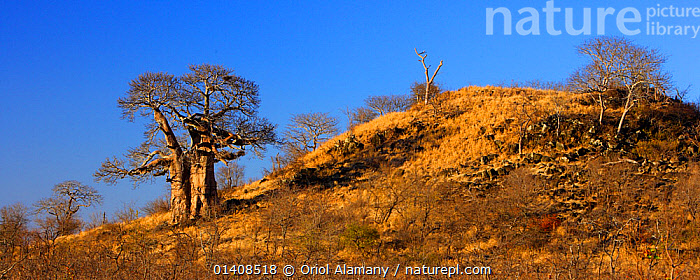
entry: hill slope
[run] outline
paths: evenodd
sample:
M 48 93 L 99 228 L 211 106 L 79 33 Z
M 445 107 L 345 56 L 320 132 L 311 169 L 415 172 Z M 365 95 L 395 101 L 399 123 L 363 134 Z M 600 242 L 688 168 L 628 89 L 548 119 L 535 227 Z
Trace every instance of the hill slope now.
M 107 225 L 58 242 L 50 270 L 61 276 L 63 268 L 81 277 L 127 279 L 136 274 L 151 279 L 217 278 L 212 272 L 213 265 L 252 264 L 332 264 L 384 266 L 464 266 L 490 267 L 491 279 L 509 279 L 516 275 L 525 279 L 610 279 L 624 276 L 639 279 L 692 279 L 694 271 L 700 271 L 700 220 L 699 115 L 697 107 L 671 100 L 663 102 L 640 102 L 625 122 L 622 134 L 615 134 L 621 110 L 614 92 L 609 93 L 607 110 L 602 125 L 598 123 L 598 109 L 588 95 L 515 88 L 473 87 L 441 94 L 431 105 L 417 106 L 406 112 L 390 113 L 343 133 L 313 152 L 264 179 L 221 195 L 223 212 L 217 217 L 183 229 L 167 226 L 167 214 L 159 214 L 126 224 Z

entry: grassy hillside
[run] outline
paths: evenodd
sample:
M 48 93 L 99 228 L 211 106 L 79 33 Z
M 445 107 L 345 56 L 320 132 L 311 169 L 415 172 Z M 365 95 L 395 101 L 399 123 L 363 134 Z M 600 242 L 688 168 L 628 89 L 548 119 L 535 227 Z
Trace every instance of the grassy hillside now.
M 490 279 L 693 279 L 700 270 L 700 152 L 700 114 L 695 106 L 671 100 L 660 102 L 640 102 L 629 115 L 620 134 L 615 134 L 621 110 L 615 91 L 608 93 L 608 107 L 602 125 L 598 123 L 598 108 L 589 95 L 521 88 L 471 87 L 441 94 L 430 105 L 418 105 L 406 112 L 391 113 L 347 131 L 283 169 L 277 170 L 262 180 L 221 194 L 222 212 L 216 217 L 185 228 L 168 226 L 168 213 L 157 214 L 125 224 L 111 224 L 48 244 L 46 253 L 32 258 L 16 271 L 17 279 L 30 279 L 36 269 L 62 279 L 227 279 L 233 276 L 216 276 L 212 271 L 214 265 L 253 264 L 273 265 L 338 264 L 380 266 L 467 266 L 490 267 Z M 377 276 L 335 276 L 322 277 L 345 279 L 373 279 Z M 399 277 L 409 278 L 401 268 Z

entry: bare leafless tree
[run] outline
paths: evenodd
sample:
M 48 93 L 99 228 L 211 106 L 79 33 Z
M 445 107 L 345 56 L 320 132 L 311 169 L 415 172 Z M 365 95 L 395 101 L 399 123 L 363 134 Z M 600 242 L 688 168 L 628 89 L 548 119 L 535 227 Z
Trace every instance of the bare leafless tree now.
M 219 225 L 216 219 L 212 219 L 211 221 L 197 225 L 195 228 L 195 242 L 200 247 L 205 259 L 205 265 L 209 270 L 216 264 L 219 256 L 219 246 L 221 242 L 221 236 L 224 228 Z
M 151 201 L 147 202 L 141 210 L 147 215 L 155 215 L 155 214 L 168 212 L 170 209 L 170 201 L 167 196 L 161 196 Z
M 366 123 L 380 116 L 393 112 L 400 112 L 405 111 L 411 107 L 414 103 L 410 96 L 406 95 L 379 95 L 377 96 L 371 96 L 364 100 L 364 106 L 359 107 L 352 109 L 347 108 L 344 112 L 348 118 L 348 128 L 351 129 L 359 124 Z M 423 92 L 423 88 L 421 88 L 420 93 L 416 95 L 419 99 Z
M 438 66 L 432 76 L 430 76 L 429 71 L 430 65 L 426 65 L 426 64 L 425 60 L 427 56 L 427 52 L 423 51 L 419 53 L 415 47 L 414 50 L 416 53 L 421 59 L 419 60 L 422 64 L 425 71 L 426 85 L 425 90 L 425 94 L 424 103 L 427 104 L 429 99 L 429 97 L 430 89 L 433 83 L 434 79 L 443 65 L 443 61 L 441 60 L 439 65 Z
M 662 96 L 666 97 L 666 91 L 671 88 L 671 75 L 661 69 L 667 58 L 657 50 L 631 44 L 629 41 L 622 45 L 626 50 L 625 67 L 620 78 L 627 91 L 627 95 L 623 112 L 618 125 L 617 133 L 620 133 L 625 117 L 635 104 L 638 98 L 644 98 L 657 100 Z
M 605 102 L 605 95 L 604 93 L 607 89 L 607 79 L 598 80 L 600 72 L 596 74 L 592 70 L 593 67 L 584 67 L 575 71 L 569 78 L 569 82 L 573 89 L 582 92 L 586 92 L 590 93 L 600 109 L 598 122 L 602 125 L 604 113 L 607 109 L 607 106 Z
M 87 230 L 97 228 L 106 224 L 109 222 L 106 215 L 106 212 L 93 212 L 89 214 L 87 221 L 84 225 L 84 228 Z
M 24 204 L 19 203 L 7 206 L 3 206 L 0 210 L 0 238 L 2 238 L 0 245 L 12 243 L 11 240 L 26 231 L 28 222 L 28 211 Z
M 393 112 L 399 112 L 407 110 L 412 104 L 410 97 L 403 95 L 382 95 L 378 96 L 371 96 L 365 99 L 365 105 L 376 112 L 380 116 Z
M 525 96 L 525 100 L 516 105 L 516 110 L 518 118 L 518 154 L 521 155 L 523 154 L 523 150 L 524 142 L 528 132 L 528 128 L 531 124 L 535 122 L 537 111 L 531 100 L 530 96 Z
M 101 203 L 103 197 L 93 188 L 75 181 L 65 181 L 54 186 L 52 197 L 42 199 L 36 203 L 35 207 L 37 213 L 42 213 L 47 214 L 57 228 L 57 235 L 65 235 L 73 233 L 81 226 L 76 214 L 80 209 L 89 207 L 93 205 Z
M 312 151 L 319 147 L 322 143 L 337 133 L 337 128 L 338 120 L 327 113 L 305 113 L 293 115 L 284 134 L 286 142 L 285 149 L 288 154 L 299 155 Z
M 349 121 L 348 125 L 348 129 L 351 129 L 356 126 L 361 124 L 366 123 L 374 119 L 378 116 L 376 111 L 375 111 L 370 108 L 362 106 L 354 109 L 349 109 L 345 111 Z
M 266 144 L 275 142 L 274 125 L 256 114 L 260 103 L 257 84 L 233 74 L 233 70 L 217 65 L 202 64 L 189 66 L 190 72 L 180 77 L 164 73 L 145 73 L 130 82 L 130 88 L 125 97 L 119 99 L 119 106 L 123 109 L 124 117 L 133 122 L 135 113 L 145 117 L 152 116 L 145 131 L 146 141 L 126 154 L 127 162 L 117 158 L 107 160 L 95 174 L 97 179 L 110 183 L 129 177 L 136 183 L 166 175 L 171 187 L 171 201 L 172 223 L 178 223 L 197 218 L 209 212 L 219 203 L 215 175 L 215 163 L 219 161 L 227 162 L 244 155 L 246 147 L 251 147 L 258 156 Z
M 139 209 L 135 206 L 133 202 L 129 202 L 131 203 L 123 203 L 123 204 L 122 208 L 117 210 L 114 214 L 114 219 L 116 222 L 123 223 L 128 223 L 137 219 L 140 213 Z
M 239 186 L 244 184 L 244 166 L 239 165 L 235 162 L 230 162 L 226 165 L 222 166 L 218 169 L 216 174 L 218 187 L 222 190 L 229 189 Z
M 576 71 L 569 77 L 569 82 L 573 89 L 577 91 L 595 93 L 595 98 L 600 108 L 599 122 L 602 124 L 603 115 L 606 109 L 603 93 L 609 89 L 618 88 L 625 89 L 627 94 L 624 103 L 623 112 L 619 122 L 617 132 L 620 133 L 625 117 L 634 106 L 639 98 L 652 98 L 656 100 L 666 96 L 666 91 L 671 88 L 671 75 L 663 71 L 662 67 L 667 58 L 657 50 L 635 44 L 628 39 L 620 37 L 601 36 L 593 38 L 583 43 L 577 48 L 578 53 L 589 58 L 591 62 Z
M 415 102 L 419 102 L 420 100 L 424 99 L 426 88 L 426 84 L 424 83 L 415 82 L 411 85 L 410 90 L 411 94 L 414 96 Z M 429 99 L 436 97 L 439 93 L 443 91 L 441 85 L 437 83 L 432 83 L 429 89 Z
M 25 242 L 24 237 L 28 235 L 28 211 L 26 207 L 20 203 L 11 205 L 0 208 L 0 279 L 5 279 L 12 271 L 16 267 L 27 258 L 27 254 L 22 252 L 22 248 Z

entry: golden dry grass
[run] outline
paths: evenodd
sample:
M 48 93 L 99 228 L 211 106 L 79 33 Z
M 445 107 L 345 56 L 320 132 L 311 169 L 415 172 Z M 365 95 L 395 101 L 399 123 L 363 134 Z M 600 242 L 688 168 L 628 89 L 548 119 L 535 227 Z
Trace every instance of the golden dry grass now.
M 158 214 L 121 225 L 123 230 L 132 229 L 155 240 L 170 240 L 175 232 L 184 234 L 201 243 L 213 227 L 218 230 L 218 261 L 285 263 L 328 262 L 359 262 L 373 264 L 400 262 L 405 265 L 488 265 L 501 270 L 496 278 L 508 279 L 513 271 L 530 279 L 576 274 L 575 279 L 609 279 L 614 276 L 606 264 L 612 261 L 604 252 L 610 245 L 601 241 L 601 224 L 614 225 L 609 219 L 636 217 L 646 222 L 623 228 L 626 236 L 638 233 L 641 237 L 633 242 L 626 239 L 625 247 L 619 249 L 620 258 L 614 261 L 618 268 L 617 275 L 661 280 L 669 271 L 668 256 L 652 261 L 639 256 L 655 244 L 643 234 L 669 234 L 664 240 L 674 239 L 685 261 L 678 270 L 698 268 L 699 256 L 683 252 L 698 252 L 698 232 L 672 236 L 663 227 L 664 213 L 678 213 L 690 206 L 692 195 L 673 196 L 670 190 L 643 189 L 639 186 L 665 180 L 687 187 L 698 183 L 680 179 L 682 171 L 697 175 L 697 168 L 678 167 L 676 173 L 662 173 L 663 180 L 648 174 L 640 174 L 636 166 L 612 171 L 601 171 L 602 160 L 616 161 L 623 155 L 617 152 L 595 154 L 579 162 L 529 164 L 513 174 L 524 177 L 487 180 L 486 185 L 470 185 L 476 172 L 499 166 L 504 160 L 525 163 L 519 155 L 503 148 L 518 143 L 521 131 L 557 114 L 595 126 L 598 110 L 587 95 L 548 90 L 472 86 L 442 94 L 430 105 L 417 105 L 406 112 L 391 113 L 360 125 L 333 138 L 286 169 L 264 179 L 221 194 L 221 200 L 251 200 L 264 197 L 253 204 L 237 208 L 219 218 L 180 228 L 167 227 L 168 214 Z M 289 182 L 304 168 L 315 168 L 330 172 L 352 163 L 378 161 L 379 165 L 366 167 L 348 181 L 332 186 L 288 186 Z M 347 243 L 347 229 L 352 224 L 369 230 L 376 229 L 380 234 L 375 250 L 364 250 Z M 676 205 L 665 212 L 615 204 L 626 202 L 631 193 L 661 206 Z M 661 149 L 674 150 L 678 146 L 659 140 L 643 140 L 637 148 L 651 157 Z M 391 143 L 409 142 L 411 148 L 397 153 L 373 142 L 377 134 L 393 131 L 405 132 L 384 134 Z M 366 147 L 354 154 L 342 155 L 333 149 L 351 137 Z M 61 240 L 69 243 L 99 237 L 101 233 L 113 231 L 113 227 L 105 226 Z M 598 206 L 573 214 L 565 203 L 592 202 L 612 205 L 604 210 Z M 547 174 L 554 165 L 585 180 L 572 183 Z M 165 242 L 149 253 L 172 256 L 182 244 Z M 523 148 L 525 153 L 554 153 L 552 148 L 528 141 Z M 642 180 L 640 185 L 634 185 L 609 174 L 621 174 Z M 194 248 L 198 262 L 203 265 L 208 260 L 203 249 Z M 537 225 L 544 218 L 556 219 L 556 225 L 550 228 Z M 565 153 L 589 145 L 582 142 L 555 153 Z M 612 120 L 620 114 L 619 108 L 611 108 L 606 113 Z M 495 155 L 489 164 L 479 164 L 480 157 Z M 685 230 L 691 217 L 684 215 L 679 224 Z M 564 198 L 546 197 L 553 191 L 564 192 Z M 665 190 L 672 198 L 669 203 L 657 194 Z M 394 158 L 401 158 L 398 165 L 389 164 Z M 444 170 L 455 170 L 456 174 L 444 174 Z M 603 194 L 614 200 L 602 201 Z M 613 212 L 620 216 L 604 216 Z M 693 279 L 687 272 L 684 279 Z M 659 221 L 656 228 L 651 221 Z
M 527 117 L 521 114 L 523 103 L 533 116 L 533 122 L 540 120 L 545 116 L 554 114 L 558 108 L 561 114 L 591 114 L 596 112 L 595 107 L 582 105 L 574 101 L 588 96 L 550 90 L 540 90 L 528 88 L 520 89 L 493 87 L 481 87 L 471 86 L 457 91 L 443 93 L 437 100 L 438 106 L 428 106 L 418 105 L 413 110 L 388 114 L 358 126 L 328 141 L 318 149 L 308 154 L 301 159 L 305 167 L 317 167 L 337 159 L 327 151 L 336 143 L 353 134 L 359 142 L 370 143 L 369 139 L 378 132 L 394 128 L 407 128 L 414 120 L 435 124 L 430 130 L 439 131 L 441 139 L 424 139 L 426 148 L 400 168 L 409 171 L 425 175 L 433 174 L 443 169 L 460 167 L 459 165 L 489 154 L 500 154 L 496 161 L 507 159 L 507 155 L 502 155 L 492 141 L 484 137 L 492 134 L 495 139 L 507 143 L 518 143 L 518 122 Z M 453 111 L 461 113 L 454 118 L 440 119 L 430 118 L 436 107 L 442 111 Z M 539 147 L 526 148 L 526 151 L 537 152 Z M 496 131 L 498 127 L 503 127 L 503 132 Z

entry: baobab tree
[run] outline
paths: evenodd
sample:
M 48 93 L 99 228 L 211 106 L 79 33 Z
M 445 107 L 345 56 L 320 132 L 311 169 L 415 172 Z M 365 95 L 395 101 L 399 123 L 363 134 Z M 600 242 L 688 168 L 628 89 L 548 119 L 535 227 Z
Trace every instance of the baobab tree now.
M 212 212 L 218 204 L 217 188 L 215 174 L 215 163 L 231 161 L 246 154 L 246 146 L 259 155 L 266 144 L 275 142 L 274 125 L 257 115 L 259 105 L 258 86 L 253 82 L 233 74 L 233 70 L 217 65 L 202 64 L 189 66 L 190 72 L 179 77 L 164 73 L 145 73 L 130 82 L 130 89 L 118 102 L 125 119 L 134 121 L 136 113 L 147 119 L 145 141 L 138 147 L 128 151 L 124 160 L 115 157 L 104 162 L 95 175 L 96 179 L 111 183 L 127 177 L 138 183 L 164 175 L 171 186 L 171 210 L 173 223 L 182 223 Z

